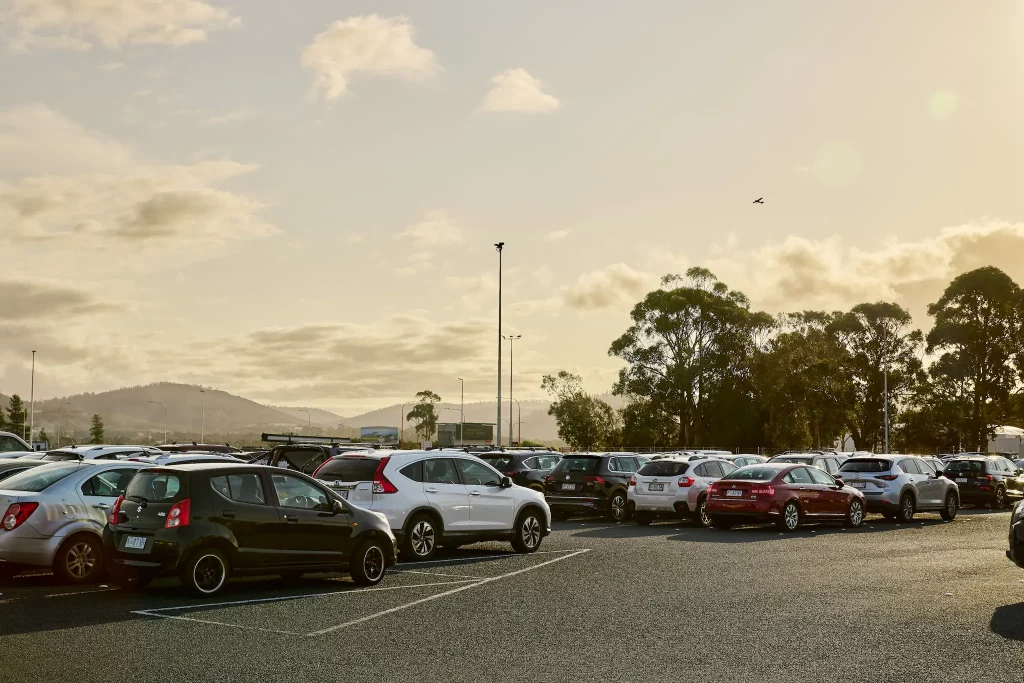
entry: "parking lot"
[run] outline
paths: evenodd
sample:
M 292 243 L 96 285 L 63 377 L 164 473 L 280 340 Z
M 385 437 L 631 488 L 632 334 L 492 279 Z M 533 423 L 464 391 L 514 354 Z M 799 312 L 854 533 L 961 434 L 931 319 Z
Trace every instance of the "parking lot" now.
M 871 516 L 859 530 L 823 525 L 784 535 L 769 527 L 715 531 L 667 521 L 647 527 L 590 520 L 557 523 L 537 555 L 514 555 L 504 543 L 470 546 L 427 563 L 399 564 L 378 588 L 358 589 L 348 580 L 325 575 L 288 583 L 278 578 L 238 581 L 222 596 L 208 603 L 185 596 L 172 581 L 158 581 L 142 594 L 127 593 L 105 583 L 79 589 L 59 584 L 50 575 L 25 575 L 2 587 L 0 598 L 0 679 L 87 681 L 127 676 L 132 680 L 562 680 L 1019 680 L 1024 659 L 1024 574 L 1004 558 L 1008 513 L 966 509 L 950 524 L 928 514 L 905 526 Z

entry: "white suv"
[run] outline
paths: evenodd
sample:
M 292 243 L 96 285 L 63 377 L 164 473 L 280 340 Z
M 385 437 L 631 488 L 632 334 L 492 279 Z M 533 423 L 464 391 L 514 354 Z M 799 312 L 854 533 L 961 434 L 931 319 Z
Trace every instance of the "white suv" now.
M 517 552 L 528 553 L 538 550 L 542 538 L 550 533 L 550 510 L 542 493 L 512 484 L 510 479 L 473 455 L 451 451 L 394 451 L 390 452 L 349 453 L 332 458 L 319 467 L 313 476 L 356 505 L 385 515 L 400 545 L 400 551 L 407 559 L 422 560 L 432 556 L 439 545 L 451 549 L 465 544 L 494 540 L 510 541 Z
M 710 484 L 738 468 L 722 458 L 690 455 L 671 457 L 650 461 L 640 468 L 630 480 L 627 490 L 627 503 L 637 524 L 648 525 L 655 515 L 668 515 L 678 517 L 689 516 L 695 524 L 704 527 L 711 526 L 711 520 L 706 510 L 707 490 Z

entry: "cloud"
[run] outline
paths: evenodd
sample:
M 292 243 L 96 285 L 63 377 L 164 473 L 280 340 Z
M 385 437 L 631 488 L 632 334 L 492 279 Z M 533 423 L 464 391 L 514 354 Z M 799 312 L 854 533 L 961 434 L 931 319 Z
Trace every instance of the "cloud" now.
M 99 66 L 99 69 L 105 72 L 109 73 L 123 70 L 127 68 L 126 64 L 119 62 L 114 62 L 110 63 L 106 63 Z
M 255 112 L 251 109 L 247 107 L 242 107 L 222 114 L 210 117 L 205 121 L 206 125 L 218 125 L 237 122 L 251 118 L 255 116 Z
M 406 16 L 386 18 L 373 14 L 336 21 L 323 33 L 318 34 L 302 54 L 302 64 L 315 72 L 315 91 L 328 101 L 335 100 L 346 95 L 353 80 L 362 77 L 385 77 L 416 81 L 423 81 L 434 77 L 439 70 L 433 52 L 414 43 L 414 27 Z
M 463 240 L 463 232 L 460 227 L 451 223 L 447 215 L 439 210 L 427 214 L 423 220 L 398 234 L 397 238 L 405 240 L 417 247 L 423 249 L 430 249 L 457 244 Z
M 23 51 L 34 47 L 85 50 L 97 45 L 107 48 L 116 48 L 128 45 L 163 45 L 178 46 L 207 41 L 210 32 L 236 26 L 241 22 L 227 10 L 205 0 L 15 0 L 6 14 L 0 14 L 0 33 L 14 51 Z
M 575 283 L 563 289 L 562 297 L 568 307 L 580 310 L 588 310 L 605 309 L 634 304 L 646 293 L 657 286 L 657 277 L 651 274 L 638 271 L 623 263 L 617 263 L 600 270 L 581 275 Z
M 560 105 L 558 99 L 543 91 L 541 82 L 522 68 L 512 68 L 491 78 L 492 88 L 484 97 L 479 107 L 479 111 L 490 112 L 544 113 L 556 110 Z
M 556 230 L 548 233 L 543 237 L 544 241 L 548 242 L 559 241 L 564 239 L 568 237 L 571 231 L 569 230 Z
M 65 286 L 18 280 L 0 280 L 0 302 L 4 302 L 0 309 L 0 320 L 13 321 L 17 320 L 40 319 L 48 320 L 89 314 L 110 309 L 112 306 L 99 302 L 93 295 L 81 290 Z

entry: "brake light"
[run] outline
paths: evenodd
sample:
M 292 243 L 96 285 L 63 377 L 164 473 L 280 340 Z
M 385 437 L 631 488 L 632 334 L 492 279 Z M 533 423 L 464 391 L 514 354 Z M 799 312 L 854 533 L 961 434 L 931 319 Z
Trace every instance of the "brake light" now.
M 688 477 L 680 477 L 677 483 L 679 487 L 683 488 L 692 486 L 695 482 L 695 479 Z
M 717 494 L 719 492 L 719 488 L 717 483 L 711 483 L 708 490 L 709 495 Z
M 375 472 L 372 487 L 372 492 L 378 494 L 390 494 L 397 493 L 398 489 L 385 477 L 383 472 L 389 460 L 390 456 L 386 456 L 381 459 Z
M 521 475 L 522 473 L 521 471 L 513 470 L 515 471 L 510 471 L 505 473 L 505 475 L 511 478 L 514 477 Z
M 553 481 L 553 475 L 547 475 L 543 478 L 545 482 L 549 482 Z
M 990 482 L 995 480 L 995 477 L 992 475 L 986 475 L 985 478 L 987 481 L 991 481 Z
M 124 500 L 124 495 L 120 495 L 117 499 L 111 510 L 108 520 L 110 524 L 115 525 L 118 523 L 119 519 L 120 509 L 121 505 Z
M 2 527 L 9 531 L 16 529 L 37 509 L 39 504 L 34 502 L 28 502 L 24 503 L 15 503 L 9 506 L 3 517 Z
M 636 476 L 634 475 L 633 477 L 632 475 L 628 483 L 628 487 L 635 487 L 637 483 Z
M 330 458 L 326 460 L 317 467 L 314 471 L 311 476 L 315 479 L 317 474 L 329 461 L 330 463 Z
M 592 483 L 596 485 L 605 485 L 606 481 L 602 477 L 598 476 L 584 476 L 584 483 Z
M 897 479 L 898 475 L 889 474 L 891 475 L 876 475 L 875 478 L 880 479 L 886 481 L 893 481 Z
M 773 486 L 769 485 L 768 486 L 756 487 L 751 489 L 751 495 L 759 495 L 774 496 L 775 491 Z
M 164 528 L 178 528 L 190 525 L 190 499 L 186 498 L 174 504 L 168 513 Z

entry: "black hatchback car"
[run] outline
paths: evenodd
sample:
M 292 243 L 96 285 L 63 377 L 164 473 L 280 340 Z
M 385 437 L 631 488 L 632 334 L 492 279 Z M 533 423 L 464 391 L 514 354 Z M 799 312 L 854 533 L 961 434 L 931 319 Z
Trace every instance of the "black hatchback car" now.
M 1022 471 L 1011 461 L 1001 456 L 987 455 L 973 455 L 969 456 L 959 456 L 946 462 L 943 476 L 956 482 L 959 488 L 961 504 L 989 505 L 996 509 L 1002 509 L 1015 499 L 1021 499 L 1024 480 Z
M 564 520 L 575 514 L 605 513 L 611 521 L 620 522 L 628 518 L 627 489 L 629 480 L 639 467 L 638 459 L 630 454 L 601 453 L 597 454 L 578 453 L 564 456 L 545 479 L 545 497 L 551 509 L 553 518 Z
M 478 454 L 479 458 L 485 461 L 504 475 L 510 477 L 515 484 L 536 490 L 541 493 L 545 493 L 545 478 L 559 462 L 562 456 L 557 452 L 534 453 L 529 452 L 517 453 L 492 452 Z
M 186 589 L 204 598 L 220 593 L 232 575 L 279 575 L 296 578 L 307 572 L 347 570 L 358 585 L 374 585 L 381 581 L 387 568 L 396 562 L 396 542 L 385 519 L 376 514 L 341 500 L 329 489 L 302 473 L 246 464 L 212 463 L 149 468 L 138 472 L 113 507 L 103 534 L 105 553 L 112 580 L 124 588 L 140 588 L 159 575 L 177 575 Z

